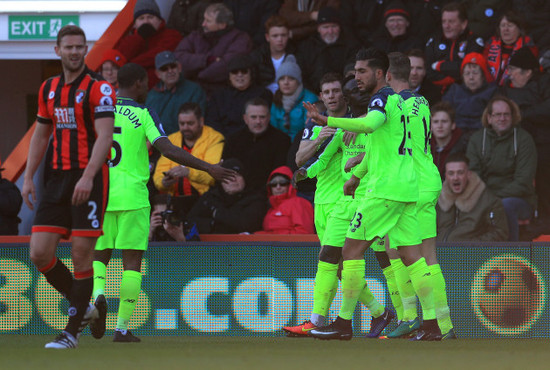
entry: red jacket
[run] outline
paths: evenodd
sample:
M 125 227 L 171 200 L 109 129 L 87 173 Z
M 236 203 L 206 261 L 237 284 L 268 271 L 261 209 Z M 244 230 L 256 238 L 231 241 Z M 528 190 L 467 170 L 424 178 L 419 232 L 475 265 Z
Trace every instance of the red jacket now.
M 116 47 L 126 58 L 130 62 L 140 65 L 146 69 L 148 73 L 148 84 L 150 89 L 159 81 L 155 73 L 155 57 L 159 52 L 167 50 L 172 51 L 174 50 L 182 38 L 182 36 L 177 30 L 165 28 L 164 20 L 155 34 L 147 39 L 145 39 L 138 34 L 135 27 L 130 34 L 123 37 L 119 42 Z
M 288 192 L 279 196 L 272 195 L 271 189 L 268 185 L 267 190 L 271 206 L 266 215 L 263 222 L 263 230 L 256 233 L 269 234 L 311 234 L 315 233 L 313 217 L 313 208 L 310 202 L 296 195 L 296 189 L 291 185 L 289 185 Z M 285 166 L 281 166 L 272 171 L 269 177 L 268 182 L 276 175 L 281 174 L 291 179 L 293 174 L 289 167 Z

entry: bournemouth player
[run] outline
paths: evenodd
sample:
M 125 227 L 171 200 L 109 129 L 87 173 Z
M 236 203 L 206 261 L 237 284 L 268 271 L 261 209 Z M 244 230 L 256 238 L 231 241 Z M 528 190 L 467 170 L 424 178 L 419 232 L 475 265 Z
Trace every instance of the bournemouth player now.
M 141 264 L 143 253 L 147 250 L 150 216 L 149 194 L 146 186 L 149 176 L 148 141 L 164 155 L 170 159 L 182 165 L 208 172 L 216 180 L 221 181 L 234 175 L 233 171 L 200 160 L 181 148 L 173 145 L 166 137 L 157 114 L 142 105 L 146 99 L 148 82 L 146 69 L 136 64 L 130 63 L 122 66 L 118 73 L 119 90 L 116 104 L 112 156 L 109 165 L 110 184 L 109 191 L 109 203 L 105 214 L 104 234 L 97 242 L 94 263 L 94 285 L 93 294 L 100 318 L 89 324 L 94 338 L 100 338 L 105 334 L 107 306 L 105 295 L 106 269 L 114 248 L 122 250 L 123 272 L 120 287 L 120 301 L 116 326 L 113 342 L 140 342 L 128 329 L 129 320 L 138 301 L 142 279 L 141 272 Z
M 108 171 L 106 160 L 112 141 L 114 114 L 115 92 L 111 85 L 86 67 L 84 60 L 87 50 L 85 34 L 78 26 L 68 25 L 59 30 L 55 52 L 61 59 L 63 71 L 61 75 L 49 79 L 43 83 L 39 91 L 39 105 L 36 128 L 31 139 L 22 193 L 26 203 L 31 210 L 36 199 L 33 177 L 46 150 L 50 136 L 53 132 L 53 157 L 51 163 L 45 164 L 51 167 L 51 173 L 45 185 L 44 193 L 37 210 L 32 230 L 30 245 L 30 258 L 50 284 L 69 300 L 69 318 L 67 326 L 55 340 L 47 344 L 45 348 L 77 348 L 79 334 L 97 312 L 89 305 L 93 282 L 93 252 L 97 238 L 101 235 L 104 209 L 107 201 Z M 55 256 L 59 239 L 72 235 L 72 259 L 74 267 L 74 278 L 69 269 Z
M 438 170 L 433 161 L 430 147 L 431 115 L 427 99 L 409 90 L 410 61 L 406 54 L 392 52 L 389 56 L 390 64 L 387 76 L 387 81 L 392 88 L 403 97 L 409 121 L 408 126 L 411 132 L 413 160 L 419 187 L 419 199 L 416 206 L 418 225 L 422 242 L 420 247 L 430 271 L 434 292 L 434 302 L 437 319 L 442 335 L 441 339 L 455 338 L 446 296 L 445 281 L 439 264 L 437 260 L 435 239 L 437 234 L 437 227 L 435 206 L 441 191 L 441 179 Z M 416 309 L 416 297 L 406 268 L 395 249 L 387 248 L 402 302 L 402 314 L 400 325 L 387 337 L 392 338 L 407 335 L 420 327 Z M 417 336 L 424 340 L 438 340 L 438 337 L 430 337 L 426 332 L 418 332 Z
M 358 298 L 367 287 L 364 278 L 365 268 L 364 253 L 369 246 L 373 248 L 382 268 L 390 265 L 385 249 L 374 242 L 387 235 L 392 243 L 392 248 L 398 248 L 400 255 L 408 269 L 415 291 L 419 297 L 424 314 L 424 328 L 427 332 L 438 331 L 433 301 L 433 291 L 428 267 L 420 252 L 415 206 L 418 199 L 418 187 L 414 170 L 409 132 L 406 117 L 403 111 L 403 99 L 386 85 L 385 77 L 389 64 L 387 54 L 373 48 L 360 50 L 356 57 L 355 70 L 359 88 L 372 94 L 367 115 L 357 119 L 324 117 L 318 114 L 311 104 L 305 104 L 311 117 L 319 123 L 352 131 L 367 133 L 367 150 L 363 161 L 354 169 L 352 177 L 345 183 L 344 193 L 353 195 L 360 183 L 360 179 L 368 173 L 366 179 L 366 195 L 361 201 L 347 232 L 343 253 L 342 289 L 343 293 L 342 305 L 338 317 L 332 324 L 312 330 L 311 334 L 315 337 L 326 339 L 339 339 L 348 340 L 352 338 L 352 317 Z

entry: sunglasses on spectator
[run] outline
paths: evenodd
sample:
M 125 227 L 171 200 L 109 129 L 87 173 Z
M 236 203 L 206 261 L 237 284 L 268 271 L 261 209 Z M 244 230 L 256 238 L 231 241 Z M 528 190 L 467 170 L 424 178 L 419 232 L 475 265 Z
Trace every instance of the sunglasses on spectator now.
M 242 74 L 247 74 L 249 71 L 250 70 L 245 68 L 243 69 L 237 69 L 230 71 L 230 73 L 235 74 L 241 73 Z
M 160 70 L 160 71 L 165 72 L 171 69 L 175 69 L 177 68 L 177 64 L 175 63 L 171 64 L 169 64 L 161 67 Z
M 289 180 L 285 180 L 281 181 L 272 181 L 267 184 L 271 187 L 282 186 L 287 186 L 291 183 L 290 182 Z

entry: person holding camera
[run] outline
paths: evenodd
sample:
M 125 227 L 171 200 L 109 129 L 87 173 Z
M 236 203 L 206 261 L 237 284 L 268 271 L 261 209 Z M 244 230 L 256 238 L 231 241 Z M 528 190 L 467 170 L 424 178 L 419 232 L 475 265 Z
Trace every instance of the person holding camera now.
M 169 216 L 173 211 L 168 209 L 170 200 L 170 195 L 166 194 L 156 194 L 151 201 L 152 211 L 150 220 L 149 237 L 149 241 L 176 241 L 185 242 L 186 239 L 182 222 L 170 222 L 175 220 L 169 220 Z
M 150 213 L 149 196 L 146 184 L 150 176 L 149 169 L 148 141 L 166 157 L 183 165 L 205 171 L 218 181 L 234 179 L 235 171 L 202 161 L 169 141 L 164 132 L 158 115 L 142 104 L 147 94 L 147 73 L 144 68 L 134 63 L 129 63 L 120 68 L 118 75 L 119 89 L 115 112 L 113 143 L 109 167 L 109 199 L 104 218 L 103 235 L 98 240 L 96 245 L 93 266 L 94 276 L 93 295 L 100 317 L 90 325 L 92 335 L 99 339 L 105 334 L 106 325 L 107 303 L 105 297 L 105 286 L 107 265 L 114 249 L 122 249 L 123 272 L 120 287 L 120 302 L 116 327 L 113 342 L 140 342 L 139 338 L 135 337 L 128 329 L 129 321 L 139 297 L 142 277 L 141 272 L 141 263 L 142 257 L 148 246 Z

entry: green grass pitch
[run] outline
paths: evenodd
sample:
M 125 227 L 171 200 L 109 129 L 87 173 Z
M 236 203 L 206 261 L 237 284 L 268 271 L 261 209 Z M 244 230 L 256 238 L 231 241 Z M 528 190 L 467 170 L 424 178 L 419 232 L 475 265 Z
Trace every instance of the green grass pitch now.
M 77 350 L 47 350 L 42 347 L 54 336 L 34 335 L 0 335 L 0 369 L 347 369 L 528 369 L 548 369 L 550 365 L 550 339 L 463 339 L 441 342 L 410 342 L 406 340 L 369 340 L 357 337 L 348 342 L 315 340 L 310 338 L 263 337 L 236 337 L 206 336 L 198 337 L 142 336 L 142 343 L 113 343 L 110 335 L 98 341 L 89 336 L 82 337 Z

